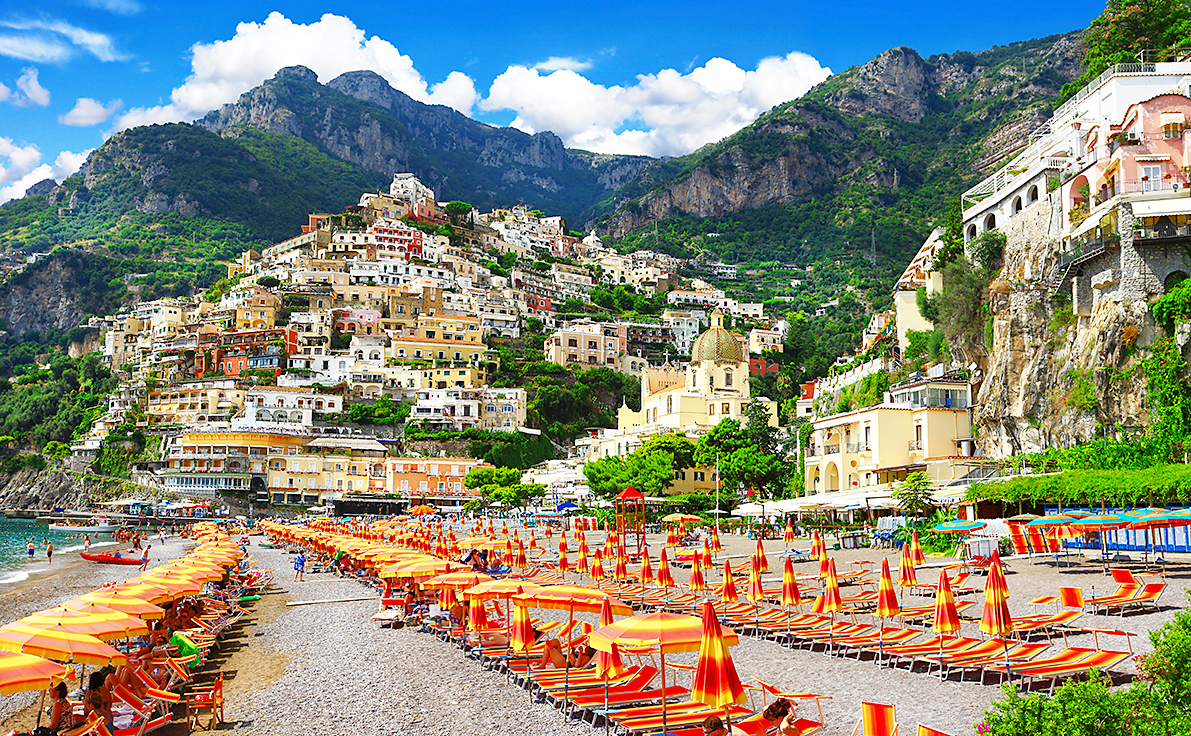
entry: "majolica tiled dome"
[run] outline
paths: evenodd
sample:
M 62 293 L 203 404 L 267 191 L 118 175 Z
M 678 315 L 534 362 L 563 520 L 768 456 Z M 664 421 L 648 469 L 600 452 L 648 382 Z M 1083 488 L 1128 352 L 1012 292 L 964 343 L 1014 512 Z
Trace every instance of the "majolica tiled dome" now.
M 714 326 L 697 337 L 692 346 L 691 358 L 692 362 L 707 360 L 741 362 L 746 360 L 741 344 L 726 328 Z

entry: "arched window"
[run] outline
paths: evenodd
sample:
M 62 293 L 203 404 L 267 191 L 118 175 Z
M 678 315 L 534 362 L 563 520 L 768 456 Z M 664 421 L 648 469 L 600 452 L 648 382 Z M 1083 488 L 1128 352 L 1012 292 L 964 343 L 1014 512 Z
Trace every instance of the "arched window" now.
M 967 238 L 969 241 L 975 238 L 977 234 L 977 229 L 975 224 L 968 225 L 967 234 Z
M 1037 185 L 1032 185 L 1029 189 L 1027 193 L 1027 202 L 1032 203 L 1038 199 L 1039 194 Z
M 733 376 L 731 370 L 725 370 L 724 375 L 724 383 L 727 388 L 733 386 Z
M 984 231 L 986 232 L 991 231 L 996 229 L 996 222 L 995 215 L 989 213 L 984 221 Z
M 667 413 L 673 413 L 673 397 L 668 395 L 667 400 L 667 407 L 666 409 Z
M 1022 200 L 1020 196 L 1014 198 L 1012 206 L 1012 211 L 1014 215 L 1021 212 L 1023 208 Z

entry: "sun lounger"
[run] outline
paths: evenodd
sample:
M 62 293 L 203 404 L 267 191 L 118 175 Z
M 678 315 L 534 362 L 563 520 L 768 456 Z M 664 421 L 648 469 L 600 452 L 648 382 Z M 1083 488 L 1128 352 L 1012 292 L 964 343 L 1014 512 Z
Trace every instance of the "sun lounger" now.
M 815 700 L 818 711 L 818 721 L 807 718 L 799 718 L 792 723 L 798 730 L 800 736 L 808 736 L 821 730 L 825 727 L 825 719 L 822 710 L 822 699 L 832 697 L 812 693 L 790 692 L 783 692 L 773 685 L 754 676 L 754 680 L 759 684 L 762 692 L 764 705 L 768 705 L 768 695 L 777 698 L 784 698 L 791 701 Z
M 689 695 L 689 690 L 680 686 L 669 686 L 663 690 L 659 688 L 615 692 L 611 690 L 606 696 L 600 687 L 600 692 L 565 698 L 574 707 L 586 710 L 604 709 L 606 703 L 609 708 L 616 706 L 657 701 L 664 699 L 669 700 Z
M 1134 608 L 1141 608 L 1148 605 L 1157 611 L 1157 601 L 1165 589 L 1167 583 L 1150 583 L 1144 585 L 1141 589 L 1129 597 L 1122 600 L 1116 600 L 1107 603 L 1102 600 L 1094 601 L 1095 604 L 1099 604 L 1103 610 L 1114 607 L 1119 608 L 1122 617 L 1127 609 Z
M 1098 613 L 1097 608 L 1100 606 L 1108 607 L 1130 599 L 1141 590 L 1143 586 L 1140 582 L 1136 583 L 1123 582 L 1118 585 L 1117 590 L 1110 594 L 1103 596 L 1096 596 L 1094 589 L 1090 601 L 1093 613 Z
M 1013 634 L 1019 638 L 1024 634 L 1044 633 L 1050 640 L 1054 631 L 1057 627 L 1069 624 L 1083 615 L 1082 611 L 1070 610 L 1064 610 L 1052 615 L 1038 618 L 1027 618 L 1014 621 Z
M 898 728 L 893 704 L 883 704 L 868 702 L 861 702 L 861 718 L 852 732 L 852 736 L 857 736 L 858 732 L 863 736 L 896 736 Z
M 901 622 L 921 620 L 925 622 L 929 621 L 933 616 L 935 606 L 932 604 L 923 606 L 902 608 L 898 618 Z M 957 613 L 958 613 L 976 604 L 974 600 L 963 600 L 955 602 Z
M 805 642 L 813 649 L 816 643 L 824 643 L 827 648 L 832 644 L 835 637 L 859 636 L 875 631 L 874 627 L 867 624 L 857 624 L 844 621 L 838 621 L 822 627 L 795 632 L 793 636 L 796 641 Z
M 950 736 L 952 735 L 942 731 L 919 723 L 917 729 L 916 736 Z
M 1010 673 L 1024 678 L 1051 680 L 1051 693 L 1053 693 L 1058 681 L 1093 670 L 1106 670 L 1130 657 L 1130 653 L 1104 650 L 1092 651 L 1087 654 L 1075 654 L 1079 652 L 1088 652 L 1089 650 L 1068 649 L 1073 654 L 1065 658 L 1062 653 L 1046 661 L 1036 661 L 1019 666 L 1010 665 Z
M 602 691 L 604 687 L 604 680 L 592 671 L 578 670 L 572 669 L 568 679 L 562 670 L 549 670 L 534 674 L 550 675 L 550 677 L 541 677 L 534 680 L 534 684 L 546 692 L 569 690 L 581 691 L 585 689 L 598 687 Z M 638 689 L 644 689 L 660 671 L 656 668 L 647 666 L 626 669 L 619 678 L 609 678 L 609 687 L 634 687 Z
M 609 710 L 607 716 L 616 724 L 629 733 L 651 733 L 661 730 L 663 725 L 662 710 L 660 705 Z M 714 715 L 719 716 L 725 712 L 725 708 L 710 708 L 702 703 L 694 701 L 687 701 L 678 703 L 668 703 L 666 707 L 666 728 L 675 727 L 701 723 L 707 716 Z M 735 718 L 753 714 L 749 709 L 739 706 L 728 706 L 727 710 L 730 717 Z
M 883 651 L 891 665 L 894 658 L 908 660 L 912 669 L 914 660 L 924 655 L 937 654 L 941 651 L 945 654 L 955 654 L 980 645 L 982 641 L 978 639 L 967 637 L 944 637 L 936 636 L 924 642 L 884 647 Z
M 859 660 L 861 652 L 868 650 L 881 651 L 884 647 L 905 644 L 922 634 L 920 630 L 895 627 L 885 627 L 874 632 L 853 636 L 835 638 L 833 643 L 836 647 L 855 649 Z

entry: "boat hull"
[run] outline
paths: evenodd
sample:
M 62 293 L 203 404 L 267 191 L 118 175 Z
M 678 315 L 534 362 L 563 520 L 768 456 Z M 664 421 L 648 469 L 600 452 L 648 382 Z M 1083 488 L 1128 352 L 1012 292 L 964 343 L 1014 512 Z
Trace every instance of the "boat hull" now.
M 101 553 L 79 553 L 84 560 L 110 564 L 137 565 L 141 565 L 141 559 L 133 557 L 116 557 L 113 555 Z
M 117 525 L 109 524 L 93 525 L 89 526 L 85 525 L 51 524 L 47 527 L 52 531 L 78 533 L 109 533 L 121 528 Z

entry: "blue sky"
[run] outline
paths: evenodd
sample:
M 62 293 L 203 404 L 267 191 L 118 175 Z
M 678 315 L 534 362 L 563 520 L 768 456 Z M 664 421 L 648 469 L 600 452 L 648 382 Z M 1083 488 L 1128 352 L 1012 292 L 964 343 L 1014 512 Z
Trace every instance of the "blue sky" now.
M 276 6 L 249 0 L 238 2 L 165 3 L 155 0 L 49 0 L 0 10 L 0 202 L 21 195 L 29 184 L 47 177 L 64 178 L 111 133 L 138 124 L 192 119 L 235 98 L 286 65 L 301 63 L 314 68 L 324 83 L 343 71 L 370 67 L 416 99 L 446 104 L 483 121 L 530 131 L 553 130 L 570 146 L 610 152 L 679 155 L 728 135 L 773 105 L 798 96 L 832 72 L 863 63 L 888 48 L 905 44 L 926 55 L 983 48 L 1082 28 L 1104 8 L 1097 2 L 1026 3 L 1021 0 L 988 4 L 925 1 L 911 7 L 892 3 L 693 2 L 679 3 L 501 2 L 373 3 Z

